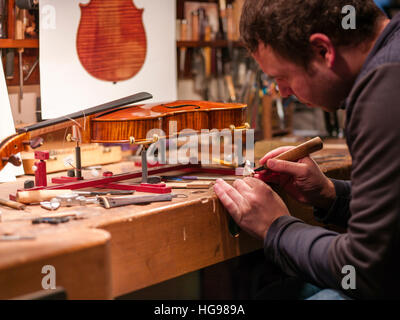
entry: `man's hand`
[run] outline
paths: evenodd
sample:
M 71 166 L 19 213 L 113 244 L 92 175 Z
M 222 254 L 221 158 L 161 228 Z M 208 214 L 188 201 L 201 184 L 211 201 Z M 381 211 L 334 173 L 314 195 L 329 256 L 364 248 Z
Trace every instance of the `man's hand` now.
M 288 210 L 285 204 L 279 196 L 266 184 L 259 179 L 251 178 L 237 179 L 231 186 L 221 179 L 217 180 L 214 186 L 214 191 L 237 224 L 244 230 L 259 239 L 264 239 L 270 226 L 274 220 L 283 215 L 290 215 Z
M 262 171 L 254 176 L 266 182 L 276 183 L 280 185 L 287 193 L 300 202 L 308 204 L 324 209 L 328 209 L 333 202 L 336 196 L 335 188 L 331 180 L 324 175 L 317 164 L 309 157 L 305 157 L 297 162 L 293 162 L 271 159 L 278 155 L 294 147 L 282 147 L 267 153 L 260 161 L 261 166 L 266 163 L 269 169 L 280 174 L 274 175 L 264 175 Z

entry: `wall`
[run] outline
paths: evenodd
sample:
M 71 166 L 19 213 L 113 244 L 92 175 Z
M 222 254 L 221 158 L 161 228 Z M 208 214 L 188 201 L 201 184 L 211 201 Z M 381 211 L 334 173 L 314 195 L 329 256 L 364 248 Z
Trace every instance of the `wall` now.
M 23 86 L 23 98 L 21 102 L 21 114 L 18 110 L 19 90 L 20 90 L 18 86 L 12 86 L 8 87 L 8 92 L 15 126 L 19 126 L 28 124 L 36 122 L 36 100 L 40 95 L 40 85 L 32 85 L 30 86 Z

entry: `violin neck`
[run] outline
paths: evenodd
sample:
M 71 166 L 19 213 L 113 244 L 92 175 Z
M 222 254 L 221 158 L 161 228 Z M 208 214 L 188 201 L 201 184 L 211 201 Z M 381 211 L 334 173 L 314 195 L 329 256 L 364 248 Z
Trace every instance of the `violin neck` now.
M 19 133 L 32 131 L 54 125 L 64 122 L 69 121 L 72 119 L 76 119 L 102 112 L 107 111 L 120 107 L 125 106 L 145 100 L 150 99 L 154 96 L 146 92 L 142 92 L 119 99 L 103 104 L 80 111 L 67 115 L 56 118 L 43 121 L 33 125 L 18 129 Z

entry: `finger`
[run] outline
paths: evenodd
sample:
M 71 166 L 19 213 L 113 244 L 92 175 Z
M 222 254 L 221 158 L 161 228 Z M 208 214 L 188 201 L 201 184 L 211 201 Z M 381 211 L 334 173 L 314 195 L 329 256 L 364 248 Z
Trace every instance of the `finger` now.
M 251 187 L 246 182 L 241 179 L 237 179 L 239 180 L 235 180 L 235 182 L 233 184 L 234 188 L 241 194 L 244 196 L 245 193 L 252 192 Z
M 299 162 L 302 163 L 306 164 L 310 166 L 310 165 L 314 166 L 318 166 L 317 162 L 315 160 L 310 157 L 307 157 L 300 159 Z
M 267 164 L 268 168 L 275 172 L 288 174 L 296 177 L 305 176 L 307 172 L 307 164 L 305 163 L 297 162 L 283 161 L 285 160 L 268 159 Z
M 216 184 L 213 187 L 216 194 L 226 209 L 233 215 L 238 215 L 239 213 L 239 209 L 237 205 L 236 204 L 222 188 L 222 187 Z
M 248 192 L 252 192 L 251 188 L 248 185 L 247 187 L 242 185 L 241 193 L 240 191 L 234 188 L 223 180 L 222 179 L 218 179 L 219 184 L 218 182 L 219 187 L 221 187 L 222 191 L 227 193 L 236 204 L 238 206 L 239 210 L 246 210 L 247 206 L 248 206 L 247 197 Z M 241 183 L 245 184 L 242 179 L 238 179 L 237 178 L 236 183 Z
M 259 179 L 248 177 L 242 180 L 253 189 L 254 188 L 256 188 L 260 186 L 264 186 L 265 184 L 264 182 Z M 251 191 L 254 192 L 254 190 Z
M 262 165 L 266 163 L 265 162 L 269 159 L 273 158 L 281 154 L 282 153 L 294 148 L 294 146 L 283 146 L 285 147 L 280 147 L 269 152 L 258 162 Z
M 239 192 L 229 185 L 225 186 L 221 184 L 214 184 L 214 190 L 220 200 L 224 206 L 232 216 L 236 222 L 240 222 L 241 218 L 240 204 L 244 202 L 245 200 L 240 194 Z

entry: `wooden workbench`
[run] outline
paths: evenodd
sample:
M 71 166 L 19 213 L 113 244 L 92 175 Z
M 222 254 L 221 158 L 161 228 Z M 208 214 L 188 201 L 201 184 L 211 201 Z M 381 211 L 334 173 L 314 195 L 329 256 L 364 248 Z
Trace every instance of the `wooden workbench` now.
M 174 198 L 172 202 L 156 203 L 143 206 L 128 206 L 108 210 L 95 205 L 81 207 L 61 208 L 55 213 L 76 211 L 83 214 L 84 219 L 76 220 L 55 226 L 46 224 L 32 225 L 31 218 L 52 214 L 38 206 L 31 206 L 25 211 L 17 211 L 1 206 L 2 218 L 0 225 L 0 235 L 9 234 L 24 236 L 35 236 L 34 240 L 6 241 L 0 242 L 0 299 L 7 299 L 42 290 L 42 266 L 51 265 L 56 268 L 56 285 L 65 288 L 69 299 L 109 299 L 176 277 L 261 248 L 262 243 L 255 240 L 243 232 L 236 239 L 228 231 L 228 215 L 211 189 L 198 193 L 193 190 L 178 189 L 173 192 L 187 195 L 187 198 Z M 313 156 L 327 175 L 336 178 L 349 178 L 351 162 L 346 146 L 342 143 L 326 144 L 324 149 Z M 282 194 L 292 214 L 310 223 L 314 223 L 309 207 L 301 205 Z M 5 198 L 22 186 L 27 177 L 20 177 L 15 183 L 0 184 L 0 197 Z M 129 163 L 121 163 L 103 168 L 117 173 L 138 170 Z M 255 151 L 264 154 L 263 148 L 270 148 L 259 144 Z

